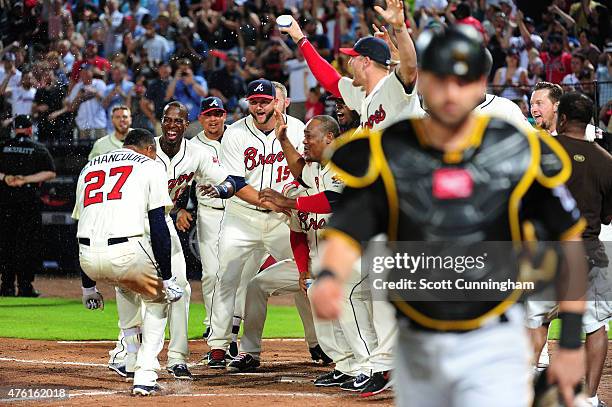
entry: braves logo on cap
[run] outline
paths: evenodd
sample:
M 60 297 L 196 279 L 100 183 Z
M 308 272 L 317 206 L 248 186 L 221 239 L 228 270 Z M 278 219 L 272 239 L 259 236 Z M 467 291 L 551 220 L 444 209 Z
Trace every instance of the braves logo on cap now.
M 261 82 L 256 88 L 255 86 L 254 92 L 263 92 L 264 88 L 263 89 L 263 85 Z
M 274 99 L 276 95 L 275 88 L 271 81 L 264 79 L 260 79 L 250 82 L 247 88 L 247 99 L 255 98 L 255 97 L 259 98 Z
M 213 100 L 210 104 L 210 106 L 220 107 L 219 106 L 217 102 L 217 100 Z

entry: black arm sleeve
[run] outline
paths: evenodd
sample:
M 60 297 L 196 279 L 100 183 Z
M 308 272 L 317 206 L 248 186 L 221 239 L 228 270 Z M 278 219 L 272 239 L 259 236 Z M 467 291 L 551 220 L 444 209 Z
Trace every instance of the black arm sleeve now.
M 332 211 L 332 213 L 336 211 L 338 209 L 338 205 L 341 195 L 340 193 L 326 190 L 324 193 L 328 201 Z
M 376 181 L 376 182 L 364 188 L 353 188 L 346 186 L 342 193 L 330 220 L 330 227 L 343 232 L 358 242 L 363 243 L 368 241 L 373 237 L 381 233 L 387 233 L 388 229 L 388 209 L 386 196 L 381 178 Z
M 155 258 L 159 266 L 159 271 L 163 280 L 167 280 L 172 277 L 171 264 L 171 244 L 170 233 L 165 218 L 164 207 L 149 210 L 148 215 L 150 229 L 152 250 Z
M 91 288 L 96 286 L 96 282 L 90 278 L 81 270 L 81 274 L 82 286 L 84 288 Z

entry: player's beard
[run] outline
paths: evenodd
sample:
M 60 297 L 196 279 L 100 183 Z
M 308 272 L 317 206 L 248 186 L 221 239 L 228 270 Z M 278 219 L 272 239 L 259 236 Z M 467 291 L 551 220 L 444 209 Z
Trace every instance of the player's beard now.
M 262 125 L 268 123 L 272 117 L 274 113 L 274 111 L 270 111 L 272 112 L 267 113 L 263 122 L 259 122 L 255 113 L 251 112 L 250 113 L 256 123 Z

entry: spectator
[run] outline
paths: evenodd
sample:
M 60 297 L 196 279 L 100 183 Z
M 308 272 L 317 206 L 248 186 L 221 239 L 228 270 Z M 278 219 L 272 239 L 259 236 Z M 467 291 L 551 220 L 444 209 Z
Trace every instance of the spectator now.
M 84 140 L 94 140 L 103 137 L 106 133 L 107 117 L 102 101 L 106 86 L 102 80 L 93 78 L 94 70 L 94 66 L 87 64 L 82 64 L 80 71 L 80 80 L 72 89 L 67 99 L 70 104 L 70 110 L 77 113 L 75 121 L 79 131 L 79 139 Z
M 590 84 L 595 78 L 595 73 L 594 69 L 584 55 L 579 52 L 575 52 L 572 56 L 571 65 L 571 73 L 565 76 L 562 83 L 566 91 L 574 90 L 589 94 L 593 93 L 592 87 Z
M 599 106 L 605 106 L 608 101 L 612 99 L 612 42 L 605 47 L 603 52 L 600 56 L 597 68 L 597 79 L 600 84 L 599 91 Z
M 535 25 L 533 19 L 529 17 L 525 17 L 520 9 L 517 13 L 517 23 L 520 35 L 512 37 L 509 42 L 510 47 L 517 49 L 520 55 L 520 59 L 519 66 L 523 68 L 527 68 L 529 63 L 529 51 L 533 49 L 540 50 L 543 42 L 542 38 L 535 31 Z
M 142 47 L 147 51 L 148 61 L 150 65 L 155 66 L 159 65 L 162 61 L 166 61 L 171 49 L 167 40 L 156 32 L 154 23 L 150 15 L 145 15 L 142 20 L 142 24 L 145 29 L 145 33 L 143 39 Z
M 534 58 L 529 64 L 527 79 L 528 85 L 532 88 L 539 82 L 544 81 L 544 65 L 542 61 L 539 57 Z
M 143 17 L 150 14 L 148 10 L 140 5 L 140 0 L 129 0 L 129 7 L 125 14 L 132 17 L 137 23 L 137 24 L 141 24 Z
M 66 40 L 61 40 L 58 44 L 58 51 L 62 60 L 66 72 L 71 72 L 75 61 L 75 56 L 71 53 L 70 48 L 70 41 Z
M 588 30 L 581 30 L 578 37 L 580 44 L 578 51 L 588 59 L 593 66 L 597 66 L 599 56 L 601 53 L 600 49 L 595 45 L 591 43 L 590 38 L 590 34 Z
M 50 9 L 48 17 L 48 37 L 50 41 L 58 40 L 63 38 L 67 26 L 71 17 L 69 12 L 63 7 L 63 0 L 53 0 Z
M 38 118 L 38 135 L 39 141 L 51 143 L 56 143 L 61 140 L 68 141 L 66 135 L 70 134 L 70 126 L 73 123 L 69 114 L 66 114 L 66 110 L 63 103 L 67 93 L 67 84 L 62 82 L 56 78 L 53 70 L 49 68 L 42 71 L 41 79 L 34 98 L 33 111 L 34 116 Z
M 545 75 L 546 81 L 557 84 L 561 83 L 566 74 L 571 73 L 571 55 L 563 50 L 563 43 L 564 41 L 562 36 L 556 34 L 552 34 L 548 37 L 549 51 L 541 52 L 540 57 L 544 63 Z
M 265 78 L 282 83 L 287 79 L 283 69 L 284 64 L 287 59 L 293 56 L 293 52 L 288 47 L 280 38 L 270 39 L 269 45 L 262 53 L 260 57 L 262 67 L 265 73 Z
M 0 66 L 0 84 L 2 84 L 6 81 L 7 82 L 5 88 L 9 89 L 18 87 L 21 81 L 22 73 L 15 65 L 16 58 L 14 53 L 5 53 L 2 57 L 2 66 Z
M 58 81 L 62 83 L 67 85 L 68 83 L 67 71 L 63 61 L 60 55 L 57 51 L 50 51 L 45 57 L 45 61 L 47 65 L 47 68 L 52 70 L 54 74 Z
M 73 22 L 69 19 L 66 29 L 65 37 L 70 43 L 70 44 L 75 46 L 81 50 L 85 45 L 85 37 L 76 30 Z
M 333 58 L 328 38 L 325 35 L 317 33 L 316 19 L 309 17 L 304 20 L 302 27 L 304 32 L 308 39 L 315 47 L 320 55 L 330 62 Z
M 166 100 L 174 99 L 182 103 L 187 107 L 188 113 L 188 119 L 190 122 L 197 121 L 197 117 L 199 113 L 200 103 L 201 99 L 207 96 L 208 92 L 208 88 L 206 80 L 198 75 L 194 75 L 191 61 L 187 59 L 181 59 L 174 76 L 167 89 L 166 94 Z
M 573 3 L 570 8 L 569 15 L 574 19 L 575 23 L 575 28 L 578 32 L 582 30 L 588 30 L 593 21 L 592 22 L 591 16 L 596 7 L 601 6 L 601 4 L 597 2 L 590 0 L 582 0 Z
M 147 91 L 145 83 L 146 79 L 143 75 L 139 75 L 135 84 L 128 94 L 127 101 L 127 105 L 129 106 L 132 113 L 132 125 L 136 128 L 144 128 L 152 132 L 154 131 L 154 126 L 155 120 L 153 103 L 145 97 Z
M 23 71 L 20 83 L 17 87 L 11 88 L 7 88 L 8 81 L 5 80 L 0 86 L 0 95 L 7 97 L 11 106 L 11 110 L 13 117 L 20 115 L 25 115 L 30 116 L 32 112 L 32 106 L 36 92 L 34 85 L 34 80 L 31 71 Z
M 531 114 L 537 126 L 553 135 L 557 134 L 556 130 L 557 118 L 557 111 L 560 99 L 563 94 L 563 90 L 560 85 L 547 82 L 541 82 L 537 83 L 531 96 Z
M 496 93 L 502 97 L 512 100 L 522 98 L 528 89 L 527 69 L 519 67 L 519 52 L 515 49 L 511 48 L 506 51 L 506 66 L 499 68 L 495 74 L 493 84 L 495 87 Z
M 244 57 L 242 58 L 243 64 L 240 70 L 240 74 L 246 83 L 250 82 L 264 76 L 264 72 L 259 62 L 256 47 L 250 46 L 245 49 Z
M 210 94 L 220 98 L 223 102 L 226 109 L 232 112 L 237 106 L 238 100 L 246 94 L 246 85 L 244 80 L 239 74 L 238 67 L 239 59 L 238 54 L 229 51 L 226 58 L 225 65 L 211 74 L 209 78 L 210 85 Z
M 169 13 L 167 11 L 163 11 L 158 15 L 157 22 L 157 33 L 161 36 L 167 41 L 169 48 L 168 54 L 174 53 L 177 34 L 176 29 L 170 23 Z
M 166 94 L 168 86 L 171 80 L 171 68 L 169 63 L 163 62 L 158 68 L 157 70 L 159 77 L 155 79 L 148 85 L 147 92 L 145 96 L 149 101 L 153 103 L 153 112 L 155 120 L 154 122 L 155 134 L 161 134 L 161 120 L 163 113 L 163 109 L 167 103 Z
M 493 59 L 493 63 L 491 73 L 488 80 L 492 81 L 494 73 L 505 64 L 505 56 L 506 58 L 505 50 L 508 48 L 512 30 L 508 23 L 506 15 L 498 11 L 494 16 L 493 22 L 494 34 L 490 39 L 487 47 L 491 53 Z
M 306 111 L 304 117 L 304 122 L 307 122 L 314 117 L 318 115 L 322 115 L 324 111 L 325 107 L 321 100 L 321 92 L 319 86 L 315 86 L 309 89 L 307 99 L 305 103 L 305 107 Z
M 317 85 L 316 79 L 315 79 L 307 65 L 302 54 L 298 48 L 294 52 L 295 58 L 287 61 L 285 65 L 289 76 L 289 87 L 291 102 L 289 113 L 293 116 L 305 122 L 306 111 L 307 91 Z
M 104 76 L 106 72 L 110 72 L 111 68 L 110 62 L 106 59 L 98 55 L 98 44 L 94 41 L 88 41 L 85 49 L 84 58 L 74 63 L 70 78 L 72 84 L 76 83 L 80 76 L 81 66 L 86 64 L 93 70 L 94 74 Z
M 105 6 L 104 13 L 100 18 L 103 23 L 105 31 L 104 50 L 104 54 L 106 58 L 111 58 L 113 54 L 120 51 L 122 45 L 123 31 L 125 27 L 124 22 L 124 14 L 119 11 L 119 4 L 118 0 L 109 0 Z
M 472 10 L 468 2 L 464 1 L 456 4 L 451 3 L 447 6 L 445 14 L 447 18 L 447 21 L 451 24 L 464 24 L 473 26 L 485 39 L 485 31 L 480 21 L 472 16 Z M 451 11 L 454 6 L 454 11 Z
M 106 86 L 102 103 L 107 112 L 107 116 L 109 119 L 112 115 L 113 106 L 130 104 L 127 102 L 128 94 L 134 85 L 134 83 L 126 79 L 126 68 L 123 64 L 115 64 L 111 70 L 111 83 Z M 112 121 L 108 120 L 107 123 L 107 130 L 112 132 L 113 126 Z

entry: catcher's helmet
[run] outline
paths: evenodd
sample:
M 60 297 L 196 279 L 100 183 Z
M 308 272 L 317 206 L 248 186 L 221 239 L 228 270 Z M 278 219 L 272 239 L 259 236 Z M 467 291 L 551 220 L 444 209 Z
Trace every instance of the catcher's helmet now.
M 488 66 L 487 57 L 480 33 L 470 26 L 461 24 L 452 26 L 445 30 L 428 30 L 422 33 L 416 43 L 419 66 L 421 70 L 445 76 L 448 75 L 457 76 L 469 81 L 474 81 L 483 76 L 488 74 Z

